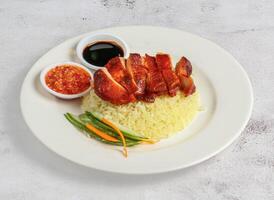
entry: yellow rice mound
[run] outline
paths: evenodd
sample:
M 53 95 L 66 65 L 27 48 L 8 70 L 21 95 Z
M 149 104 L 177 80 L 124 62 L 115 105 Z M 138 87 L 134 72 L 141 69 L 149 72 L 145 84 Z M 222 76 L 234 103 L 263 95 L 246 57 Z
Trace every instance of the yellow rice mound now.
M 154 103 L 146 103 L 140 101 L 124 105 L 117 106 L 103 100 L 98 97 L 92 89 L 89 95 L 85 96 L 82 105 L 82 110 L 100 113 L 103 117 L 109 120 L 125 127 L 130 130 L 134 131 L 140 135 L 145 136 L 152 139 L 160 139 L 168 137 L 177 132 L 185 128 L 193 119 L 197 113 L 199 109 L 199 95 L 197 91 L 192 96 L 185 97 L 182 92 L 178 92 L 175 97 L 165 96 L 157 97 Z

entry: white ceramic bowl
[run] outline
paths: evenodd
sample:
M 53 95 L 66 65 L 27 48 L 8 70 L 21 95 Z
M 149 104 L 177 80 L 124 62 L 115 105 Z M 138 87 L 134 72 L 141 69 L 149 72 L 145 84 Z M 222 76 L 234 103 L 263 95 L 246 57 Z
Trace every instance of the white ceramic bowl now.
M 45 77 L 48 71 L 49 71 L 57 66 L 66 65 L 71 65 L 79 67 L 85 70 L 89 74 L 91 78 L 91 83 L 93 80 L 93 76 L 92 74 L 87 68 L 80 64 L 73 62 L 62 62 L 64 63 L 60 63 L 52 64 L 46 67 L 46 68 L 41 71 L 40 76 L 40 81 L 44 89 L 53 95 L 59 98 L 66 99 L 73 99 L 81 97 L 88 93 L 92 87 L 92 83 L 91 85 L 88 89 L 80 93 L 76 94 L 65 94 L 59 93 L 53 90 L 47 86 L 45 79 Z
M 96 34 L 91 34 L 81 39 L 78 44 L 76 48 L 76 53 L 82 64 L 91 69 L 96 70 L 100 69 L 101 68 L 100 66 L 96 66 L 89 63 L 83 58 L 83 51 L 87 46 L 96 42 L 103 41 L 110 41 L 114 42 L 120 46 L 123 50 L 124 54 L 125 59 L 126 58 L 129 56 L 129 52 L 130 52 L 129 48 L 125 41 L 119 37 L 111 34 L 102 34 L 94 33 Z

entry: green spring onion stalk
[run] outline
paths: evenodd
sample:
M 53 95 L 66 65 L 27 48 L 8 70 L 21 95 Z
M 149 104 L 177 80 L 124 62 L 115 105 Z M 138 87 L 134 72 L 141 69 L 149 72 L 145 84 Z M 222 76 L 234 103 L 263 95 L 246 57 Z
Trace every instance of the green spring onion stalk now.
M 102 122 L 99 121 L 94 118 L 91 118 L 87 116 L 88 115 L 84 113 L 79 115 L 79 119 L 85 124 L 91 124 L 96 128 L 106 133 L 111 136 L 116 138 L 120 140 L 121 139 L 118 133 L 111 128 L 105 125 L 106 124 L 101 125 Z M 141 141 L 139 140 L 128 138 L 127 137 L 125 138 L 127 143 L 130 142 L 137 141 Z
M 116 131 L 114 130 L 109 126 L 105 124 L 101 121 L 102 119 L 102 118 L 99 114 L 95 113 L 93 113 L 86 111 L 85 113 L 87 116 L 88 117 L 96 123 L 102 128 L 104 128 L 104 130 L 108 130 L 113 132 L 115 133 Z M 134 133 L 131 131 L 125 129 L 124 127 L 118 126 L 121 131 L 125 137 L 133 140 L 140 141 L 146 141 L 149 139 L 141 136 L 138 136 Z
M 84 124 L 80 121 L 74 116 L 70 113 L 66 113 L 65 115 L 64 113 L 65 118 L 73 125 L 79 130 L 85 133 L 90 137 L 95 139 L 96 140 L 106 144 L 114 145 L 119 146 L 123 146 L 123 144 L 121 140 L 118 141 L 120 142 L 113 142 L 105 140 L 94 133 L 88 129 L 86 128 L 85 124 Z M 141 142 L 137 141 L 134 141 L 130 140 L 132 141 L 127 141 L 127 145 L 128 147 L 137 145 Z

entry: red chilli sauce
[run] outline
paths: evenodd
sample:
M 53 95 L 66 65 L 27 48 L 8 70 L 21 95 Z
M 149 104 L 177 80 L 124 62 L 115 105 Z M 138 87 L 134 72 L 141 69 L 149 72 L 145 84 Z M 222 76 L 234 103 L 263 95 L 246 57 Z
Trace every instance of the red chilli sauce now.
M 74 65 L 60 65 L 62 66 L 57 66 L 49 71 L 46 75 L 45 80 L 46 84 L 48 87 L 56 92 L 64 94 L 78 94 L 85 91 L 86 90 L 90 87 L 90 78 L 91 80 L 90 74 L 83 69 Z

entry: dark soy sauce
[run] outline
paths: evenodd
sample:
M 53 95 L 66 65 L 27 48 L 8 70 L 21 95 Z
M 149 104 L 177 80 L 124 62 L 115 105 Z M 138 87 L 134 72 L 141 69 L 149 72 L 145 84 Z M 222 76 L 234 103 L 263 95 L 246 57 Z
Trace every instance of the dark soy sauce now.
M 118 56 L 123 57 L 124 55 L 123 49 L 121 47 L 114 43 L 106 41 L 102 41 L 90 45 L 86 47 L 83 51 L 83 58 L 89 63 L 96 66 L 101 67 L 105 66 L 110 59 Z

